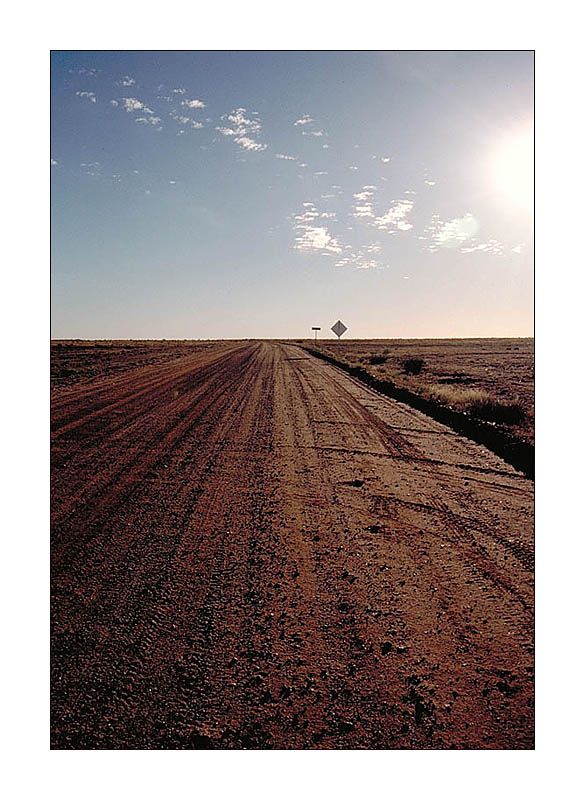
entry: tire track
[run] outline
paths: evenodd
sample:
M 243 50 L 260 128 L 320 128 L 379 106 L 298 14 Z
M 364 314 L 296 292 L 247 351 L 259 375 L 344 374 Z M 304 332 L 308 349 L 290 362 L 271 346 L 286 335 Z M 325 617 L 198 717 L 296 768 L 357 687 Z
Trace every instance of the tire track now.
M 178 749 L 529 748 L 533 746 L 532 484 L 471 443 L 443 432 L 439 425 L 367 390 L 291 346 L 257 341 L 213 348 L 202 357 L 190 356 L 96 382 L 57 398 L 57 425 L 72 426 L 54 439 L 52 582 L 52 747 L 59 749 Z

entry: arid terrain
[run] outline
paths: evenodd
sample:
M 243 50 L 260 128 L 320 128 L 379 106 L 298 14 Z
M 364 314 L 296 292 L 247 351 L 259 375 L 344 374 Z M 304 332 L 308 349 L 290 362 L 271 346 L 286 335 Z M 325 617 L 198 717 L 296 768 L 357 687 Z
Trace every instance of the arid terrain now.
M 473 412 L 469 405 L 490 402 L 496 409 L 495 422 L 524 441 L 534 443 L 534 338 L 481 338 L 477 339 L 322 340 L 317 342 L 317 347 L 325 353 L 350 365 L 361 365 L 373 375 L 383 380 L 389 379 L 415 393 L 441 404 Z M 516 411 L 507 419 L 498 419 L 497 408 Z M 314 341 L 304 339 L 303 344 L 313 347 Z M 418 365 L 419 372 L 411 370 Z
M 292 343 L 261 341 L 187 342 L 74 342 L 52 344 L 51 742 L 54 749 L 282 749 L 303 748 L 528 749 L 534 747 L 534 549 L 532 482 L 489 450 L 405 404 L 389 399 Z M 491 363 L 478 350 L 473 360 L 436 363 L 429 349 L 422 357 L 437 372 L 491 375 Z

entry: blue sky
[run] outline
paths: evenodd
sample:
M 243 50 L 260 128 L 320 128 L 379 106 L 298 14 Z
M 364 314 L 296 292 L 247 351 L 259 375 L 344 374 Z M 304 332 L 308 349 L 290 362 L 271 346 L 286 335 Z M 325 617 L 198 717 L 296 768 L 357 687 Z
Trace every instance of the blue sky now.
M 531 336 L 533 331 L 532 169 L 533 55 L 527 52 L 67 52 L 53 52 L 51 77 L 52 335 L 56 338 L 217 338 L 309 336 L 312 324 L 327 330 L 340 317 L 348 327 L 348 337 Z

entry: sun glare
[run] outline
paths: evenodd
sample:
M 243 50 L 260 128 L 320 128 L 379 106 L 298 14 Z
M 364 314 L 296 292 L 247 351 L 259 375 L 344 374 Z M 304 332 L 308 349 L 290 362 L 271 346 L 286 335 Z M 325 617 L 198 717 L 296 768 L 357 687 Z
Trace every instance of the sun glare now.
M 489 165 L 490 179 L 495 192 L 515 207 L 524 211 L 530 211 L 533 206 L 534 176 L 534 152 L 532 132 L 526 131 L 511 135 L 500 141 L 492 153 Z

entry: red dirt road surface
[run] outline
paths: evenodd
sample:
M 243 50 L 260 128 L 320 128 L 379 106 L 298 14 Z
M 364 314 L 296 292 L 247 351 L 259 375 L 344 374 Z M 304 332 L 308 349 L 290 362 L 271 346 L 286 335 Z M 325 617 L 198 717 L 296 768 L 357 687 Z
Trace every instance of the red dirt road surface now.
M 59 749 L 409 748 L 524 749 L 534 747 L 533 484 L 498 457 L 411 408 L 383 397 L 291 344 L 225 341 L 178 357 L 83 380 L 55 389 L 52 402 L 52 747 Z

